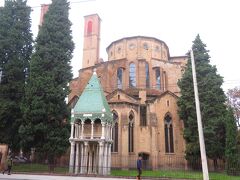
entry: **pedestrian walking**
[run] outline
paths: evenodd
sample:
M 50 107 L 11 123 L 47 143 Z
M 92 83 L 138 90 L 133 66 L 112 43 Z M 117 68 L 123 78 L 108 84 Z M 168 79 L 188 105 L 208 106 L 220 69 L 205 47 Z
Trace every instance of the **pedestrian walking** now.
M 141 179 L 142 169 L 142 157 L 139 155 L 137 162 L 137 166 L 138 174 L 137 179 L 140 180 Z
M 7 171 L 8 171 L 8 175 L 12 174 L 11 173 L 11 171 L 13 163 L 12 157 L 9 156 L 7 159 L 7 169 L 3 170 L 2 174 L 3 172 L 3 174 Z

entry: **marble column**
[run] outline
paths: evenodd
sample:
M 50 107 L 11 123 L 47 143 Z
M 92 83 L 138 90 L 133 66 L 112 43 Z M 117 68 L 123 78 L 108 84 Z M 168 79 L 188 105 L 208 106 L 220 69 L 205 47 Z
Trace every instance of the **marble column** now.
M 84 135 L 83 136 L 84 130 L 84 121 L 81 121 L 82 128 L 81 129 L 81 137 L 79 138 L 83 139 Z
M 74 124 L 75 133 L 74 134 L 74 138 L 77 138 L 78 136 L 78 125 L 76 124 Z
M 76 143 L 76 150 L 75 163 L 75 174 L 78 174 L 79 170 L 79 143 Z
M 101 139 L 105 139 L 105 123 L 104 122 L 100 123 L 102 124 L 102 132 Z
M 74 165 L 74 157 L 75 143 L 74 141 L 69 142 L 71 143 L 70 159 L 69 166 L 69 173 L 73 173 Z
M 81 150 L 81 155 L 80 168 L 80 173 L 83 174 L 84 172 L 83 171 L 84 167 L 83 169 L 84 163 L 84 144 L 82 143 L 80 144 Z
M 104 158 L 103 156 L 104 160 L 103 167 L 104 165 L 103 170 L 103 175 L 107 175 L 107 168 L 108 154 L 108 143 L 105 143 L 104 148 Z
M 107 174 L 110 175 L 111 173 L 111 145 L 113 144 L 109 143 L 108 152 L 108 170 Z
M 92 172 L 92 151 L 93 150 L 89 151 L 89 157 L 88 170 L 88 174 L 91 174 Z
M 112 126 L 113 125 L 109 124 L 109 140 L 111 140 L 112 132 Z
M 99 156 L 98 161 L 98 172 L 101 176 L 103 173 L 103 142 L 99 142 L 99 154 L 98 158 Z
M 105 126 L 105 137 L 106 141 L 108 137 L 108 130 L 107 132 L 108 127 L 108 123 L 106 123 Z
M 74 123 L 72 121 L 71 126 L 71 134 L 70 138 L 72 139 L 73 138 L 74 128 Z
M 113 134 L 113 128 L 114 128 L 111 124 L 110 131 L 110 140 L 113 140 L 113 136 L 112 138 Z
M 110 124 L 108 124 L 107 133 L 108 134 L 107 138 L 109 141 L 110 137 Z
M 86 173 L 87 173 L 87 167 L 88 153 L 88 142 L 84 142 L 84 159 L 83 170 L 84 168 L 83 172 Z
M 94 156 L 93 159 L 94 157 L 93 170 L 94 175 L 96 173 L 97 159 L 97 148 L 96 144 L 94 144 L 93 148 L 94 154 Z
M 93 139 L 94 131 L 94 121 L 91 121 L 91 139 Z
M 81 126 L 82 125 L 78 124 L 78 129 L 79 135 L 78 133 L 78 138 L 81 138 Z

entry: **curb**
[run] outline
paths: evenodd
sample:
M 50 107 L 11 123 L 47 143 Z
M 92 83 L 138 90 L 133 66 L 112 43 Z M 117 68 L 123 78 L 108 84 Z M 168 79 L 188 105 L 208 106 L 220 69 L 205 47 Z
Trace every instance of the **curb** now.
M 34 175 L 40 175 L 57 176 L 67 176 L 72 177 L 70 176 L 75 177 L 95 177 L 108 179 L 109 178 L 130 179 L 136 179 L 136 177 L 134 176 L 114 176 L 108 175 L 110 176 L 93 175 L 89 175 L 87 174 L 83 175 L 77 174 L 79 175 L 71 174 L 64 174 L 48 173 L 36 173 L 20 172 L 15 172 L 12 174 L 17 174 Z M 144 179 L 161 180 L 192 180 L 190 179 L 180 179 L 164 177 L 149 177 L 145 176 L 140 179 Z

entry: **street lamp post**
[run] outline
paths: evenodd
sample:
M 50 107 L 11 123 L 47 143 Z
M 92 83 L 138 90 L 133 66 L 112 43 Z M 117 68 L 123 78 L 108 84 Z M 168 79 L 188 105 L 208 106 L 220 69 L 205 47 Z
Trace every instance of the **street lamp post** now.
M 198 131 L 199 135 L 200 149 L 201 154 L 202 168 L 203 176 L 204 180 L 209 180 L 208 168 L 207 161 L 205 146 L 203 131 L 202 124 L 200 109 L 200 105 L 198 91 L 197 83 L 196 72 L 194 59 L 194 55 L 192 50 L 190 50 L 191 56 L 192 71 L 193 79 L 194 90 L 195 98 L 196 111 L 197 115 Z

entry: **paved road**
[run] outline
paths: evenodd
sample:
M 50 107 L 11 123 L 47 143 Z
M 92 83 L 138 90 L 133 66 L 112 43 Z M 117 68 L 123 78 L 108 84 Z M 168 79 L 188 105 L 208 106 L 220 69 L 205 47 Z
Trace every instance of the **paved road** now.
M 121 180 L 118 178 L 107 178 L 89 177 L 85 177 L 67 176 L 59 176 L 41 175 L 34 175 L 16 174 L 9 175 L 5 174 L 0 174 L 0 180 Z M 120 179 L 123 180 L 128 180 L 126 179 Z

